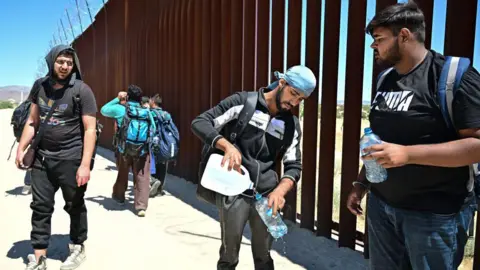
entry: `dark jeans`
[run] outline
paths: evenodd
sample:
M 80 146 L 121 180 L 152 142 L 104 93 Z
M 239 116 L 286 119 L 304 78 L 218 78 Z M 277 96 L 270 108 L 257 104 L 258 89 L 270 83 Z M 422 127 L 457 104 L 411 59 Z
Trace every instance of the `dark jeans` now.
M 32 182 L 31 177 L 31 171 L 29 170 L 25 172 L 24 181 L 24 185 L 31 185 Z
M 468 237 L 467 233 L 473 214 L 477 207 L 474 200 L 458 213 L 446 215 L 404 210 L 392 207 L 374 195 L 370 193 L 367 210 L 369 246 L 370 256 L 370 269 L 388 269 L 449 270 L 457 269 L 463 258 L 464 250 Z
M 87 238 L 88 227 L 87 220 L 87 210 L 85 205 L 84 196 L 87 186 L 78 187 L 76 181 L 76 173 L 81 161 L 82 160 L 59 160 L 37 157 L 31 172 L 32 182 L 32 201 L 31 206 L 32 212 L 32 221 L 31 242 L 34 249 L 45 249 L 48 247 L 51 234 L 51 218 L 54 211 L 54 200 L 56 191 L 60 188 L 62 192 L 65 203 L 64 210 L 70 215 L 70 238 L 73 244 L 82 244 Z
M 252 233 L 251 246 L 256 270 L 270 270 L 274 269 L 273 261 L 270 255 L 270 251 L 273 239 L 255 208 L 253 199 L 242 196 L 234 197 L 227 197 L 221 196 L 222 199 L 217 198 L 217 205 L 219 209 L 221 230 L 221 236 L 222 244 L 220 250 L 220 258 L 217 264 L 217 270 L 231 270 L 235 269 L 239 261 L 239 252 L 244 228 L 248 220 Z
M 156 170 L 155 168 L 156 173 L 152 175 L 153 179 L 151 184 L 156 180 L 160 181 L 160 186 L 158 189 L 160 192 L 163 188 L 165 183 L 167 171 L 168 169 L 168 163 L 164 162 L 160 162 L 162 163 L 157 163 L 155 164 L 156 168 Z

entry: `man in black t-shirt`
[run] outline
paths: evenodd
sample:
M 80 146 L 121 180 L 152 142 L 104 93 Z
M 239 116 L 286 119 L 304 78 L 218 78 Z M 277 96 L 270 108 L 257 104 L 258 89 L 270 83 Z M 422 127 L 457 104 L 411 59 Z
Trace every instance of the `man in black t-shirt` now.
M 374 159 L 387 169 L 388 177 L 385 182 L 374 184 L 368 182 L 363 168 L 346 203 L 352 214 L 361 215 L 360 203 L 367 190 L 371 191 L 367 205 L 368 232 L 370 252 L 370 269 L 379 269 L 456 269 L 462 261 L 464 249 L 468 237 L 466 233 L 476 207 L 472 192 L 468 165 L 480 161 L 480 75 L 473 67 L 469 67 L 462 79 L 453 101 L 453 118 L 456 130 L 448 129 L 436 97 L 439 78 L 445 60 L 444 56 L 424 48 L 425 24 L 423 12 L 411 1 L 405 4 L 398 4 L 388 7 L 376 15 L 366 28 L 375 40 L 372 44 L 376 62 L 393 68 L 380 84 L 371 108 L 370 121 L 372 130 L 385 142 L 366 150 L 372 152 L 363 159 Z
M 46 255 L 51 233 L 51 219 L 54 209 L 54 200 L 56 191 L 61 188 L 65 202 L 65 211 L 71 216 L 70 237 L 72 242 L 69 246 L 70 254 L 62 266 L 62 270 L 76 269 L 85 259 L 85 250 L 83 244 L 87 237 L 87 212 L 84 200 L 84 195 L 90 176 L 91 165 L 96 139 L 96 115 L 97 110 L 95 98 L 89 86 L 82 81 L 79 62 L 75 52 L 71 47 L 64 45 L 58 45 L 52 49 L 46 57 L 49 72 L 47 76 L 36 81 L 33 86 L 30 95 L 32 102 L 30 113 L 22 134 L 17 151 L 16 165 L 20 168 L 24 168 L 23 163 L 24 152 L 40 128 L 44 130 L 43 136 L 35 139 L 40 139 L 31 173 L 32 181 L 32 222 L 31 241 L 35 254 L 28 256 L 29 261 L 26 270 L 41 270 L 46 269 Z M 49 119 L 45 119 L 50 110 L 54 110 Z

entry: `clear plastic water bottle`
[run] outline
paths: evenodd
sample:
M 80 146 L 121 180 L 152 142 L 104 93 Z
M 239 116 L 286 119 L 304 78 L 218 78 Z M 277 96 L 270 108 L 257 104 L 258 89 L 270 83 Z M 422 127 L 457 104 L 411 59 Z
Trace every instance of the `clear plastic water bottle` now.
M 267 229 L 274 239 L 282 238 L 288 232 L 288 228 L 281 218 L 280 214 L 278 214 L 274 217 L 272 216 L 273 210 L 268 207 L 268 199 L 257 193 L 255 196 L 256 200 L 255 207 L 260 216 L 266 225 Z
M 387 178 L 387 172 L 385 168 L 380 165 L 374 160 L 364 160 L 363 162 L 365 167 L 367 180 L 373 183 L 379 183 L 385 181 Z M 364 129 L 364 134 L 360 140 L 360 151 L 362 157 L 371 153 L 363 150 L 368 147 L 373 145 L 382 143 L 381 139 L 373 133 L 372 129 L 368 127 Z

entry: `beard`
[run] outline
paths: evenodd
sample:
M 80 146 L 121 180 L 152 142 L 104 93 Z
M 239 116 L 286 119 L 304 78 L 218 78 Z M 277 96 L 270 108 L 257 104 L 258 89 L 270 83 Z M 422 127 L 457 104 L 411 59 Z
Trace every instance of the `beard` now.
M 401 60 L 401 56 L 399 46 L 397 40 L 396 40 L 392 46 L 386 51 L 385 55 L 382 59 L 376 50 L 375 52 L 378 56 L 376 60 L 377 61 L 375 62 L 381 66 L 392 66 L 396 64 Z
M 290 111 L 290 109 L 287 109 L 282 106 L 282 104 L 285 102 L 282 102 L 283 91 L 285 86 L 284 86 L 278 90 L 275 97 L 276 106 L 279 114 L 284 113 Z
M 54 70 L 52 77 L 50 79 L 52 85 L 57 84 L 64 85 L 69 81 L 72 74 L 72 72 L 69 74 L 63 79 L 59 78 L 58 74 Z

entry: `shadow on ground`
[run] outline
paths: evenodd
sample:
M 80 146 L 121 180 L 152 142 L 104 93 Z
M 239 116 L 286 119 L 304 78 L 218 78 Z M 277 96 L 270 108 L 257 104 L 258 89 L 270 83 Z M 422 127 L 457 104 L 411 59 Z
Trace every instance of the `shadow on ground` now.
M 48 260 L 56 260 L 63 261 L 69 256 L 68 244 L 70 241 L 69 235 L 65 235 L 53 234 L 50 239 L 50 244 L 48 250 Z M 7 253 L 6 257 L 13 259 L 17 259 L 22 258 L 25 264 L 27 264 L 28 260 L 27 258 L 28 254 L 33 254 L 33 251 L 30 240 L 23 240 L 21 241 L 15 242 Z
M 367 263 L 362 254 L 347 248 L 338 248 L 336 241 L 322 237 L 317 237 L 310 231 L 304 229 L 300 229 L 298 224 L 288 223 L 289 232 L 282 240 L 274 241 L 273 248 L 280 255 L 290 260 L 290 261 L 307 269 L 323 270 L 330 269 L 351 269 L 360 270 L 369 268 Z M 219 217 L 216 207 L 197 199 L 196 194 L 196 185 L 183 179 L 169 174 L 165 183 L 165 191 L 199 211 L 218 221 Z M 111 151 L 101 148 L 98 152 L 99 155 L 115 163 L 114 155 Z M 251 230 L 247 224 L 243 235 L 251 241 Z M 195 237 L 205 237 L 217 239 L 214 237 L 183 231 L 181 233 L 191 235 Z
M 5 193 L 8 195 L 17 196 L 19 195 L 26 196 L 28 195 L 23 195 L 22 192 L 23 186 L 18 186 L 20 187 L 17 187 L 13 189 L 5 191 Z

